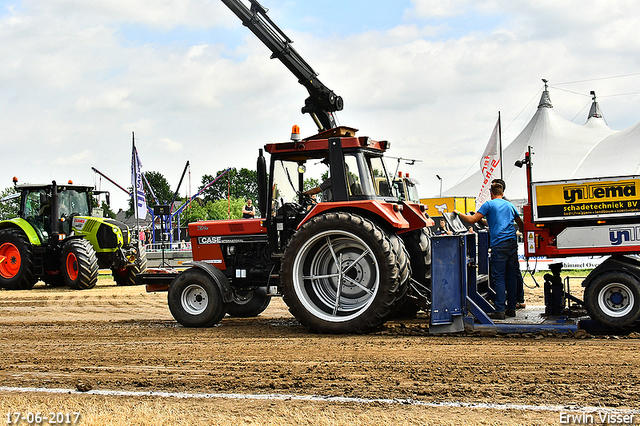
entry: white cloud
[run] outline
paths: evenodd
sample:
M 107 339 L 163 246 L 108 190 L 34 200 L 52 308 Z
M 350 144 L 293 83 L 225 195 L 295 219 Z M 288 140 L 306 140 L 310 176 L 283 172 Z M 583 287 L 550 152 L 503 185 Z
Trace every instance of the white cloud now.
M 232 19 L 226 12 L 225 6 L 218 0 L 107 0 L 96 1 L 76 0 L 52 0 L 45 2 L 37 0 L 22 0 L 25 9 L 32 11 L 39 10 L 45 16 L 64 16 L 67 21 L 84 20 L 89 19 L 94 22 L 133 23 L 166 30 L 181 26 L 185 26 L 200 29 L 222 24 L 229 24 Z
M 307 92 L 280 62 L 269 59 L 270 53 L 218 0 L 161 2 L 87 1 L 55 0 L 44 2 L 29 0 L 0 16 L 0 43 L 4 52 L 0 71 L 0 101 L 4 111 L 0 116 L 0 148 L 30 153 L 4 159 L 0 174 L 0 187 L 9 186 L 14 175 L 32 183 L 72 177 L 77 183 L 91 183 L 95 178 L 89 167 L 94 166 L 121 184 L 128 187 L 132 130 L 145 170 L 161 171 L 175 187 L 187 159 L 191 162 L 193 194 L 202 176 L 231 166 L 254 168 L 257 150 L 266 143 L 288 140 L 292 124 L 300 124 L 305 136 L 316 131 L 310 118 L 300 114 Z M 536 104 L 543 77 L 553 84 L 640 72 L 636 31 L 640 15 L 633 2 L 620 1 L 609 7 L 598 3 L 577 9 L 573 2 L 523 1 L 436 2 L 416 0 L 403 21 L 387 31 L 370 31 L 345 37 L 317 38 L 312 25 L 304 32 L 287 31 L 295 47 L 319 74 L 319 79 L 345 99 L 345 109 L 338 116 L 342 124 L 361 129 L 360 134 L 392 141 L 391 155 L 424 160 L 408 171 L 422 183 L 421 195 L 433 195 L 439 186 L 434 174 L 442 176 L 445 189 L 458 181 L 476 163 L 494 126 L 498 111 L 502 111 L 506 142 L 516 136 Z M 637 76 L 552 87 L 551 97 L 557 112 L 570 120 L 589 102 L 588 91 L 596 89 L 605 116 L 612 128 L 623 128 L 640 121 L 637 111 L 638 96 L 605 97 L 612 94 L 639 91 Z M 228 28 L 234 44 L 222 38 L 190 43 L 156 42 L 152 39 L 127 40 L 123 28 L 133 26 L 159 29 L 157 33 L 182 26 L 194 30 Z M 500 18 L 466 33 L 455 27 L 461 24 L 444 18 L 466 14 Z M 115 208 L 126 203 L 114 195 Z M 435 27 L 430 18 L 439 18 Z
M 57 166 L 83 165 L 90 161 L 94 160 L 93 156 L 90 150 L 86 149 L 77 153 L 74 149 L 69 149 L 68 155 L 63 154 L 53 160 L 53 164 Z
M 181 143 L 172 140 L 168 138 L 161 138 L 159 142 L 160 142 L 162 149 L 163 150 L 170 153 L 177 153 L 183 150 L 185 146 Z
M 413 9 L 407 11 L 405 15 L 413 15 L 419 18 L 438 18 L 451 17 L 464 14 L 467 10 L 467 6 L 471 3 L 469 0 L 411 0 L 411 2 L 414 6 Z

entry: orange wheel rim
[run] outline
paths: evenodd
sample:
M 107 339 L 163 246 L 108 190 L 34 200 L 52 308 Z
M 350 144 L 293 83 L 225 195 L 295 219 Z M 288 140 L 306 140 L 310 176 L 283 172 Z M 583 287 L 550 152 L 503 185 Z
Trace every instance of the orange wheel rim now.
M 21 265 L 21 257 L 19 249 L 15 245 L 11 243 L 5 243 L 0 246 L 0 275 L 4 278 L 11 278 L 15 277 L 18 273 L 20 269 Z
M 128 269 L 126 268 L 121 268 L 117 270 L 118 275 L 121 277 L 126 277 L 128 272 Z
M 69 253 L 66 258 L 66 269 L 68 274 L 71 281 L 75 281 L 77 279 L 78 275 L 78 263 L 76 255 L 73 253 Z

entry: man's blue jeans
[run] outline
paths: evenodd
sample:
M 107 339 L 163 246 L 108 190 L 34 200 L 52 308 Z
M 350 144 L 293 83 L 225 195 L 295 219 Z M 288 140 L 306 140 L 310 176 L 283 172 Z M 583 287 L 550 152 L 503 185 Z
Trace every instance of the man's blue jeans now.
M 497 312 L 504 312 L 505 308 L 509 310 L 515 310 L 516 304 L 516 288 L 518 268 L 517 244 L 516 240 L 508 240 L 491 247 L 491 274 L 493 286 L 496 293 L 495 306 Z

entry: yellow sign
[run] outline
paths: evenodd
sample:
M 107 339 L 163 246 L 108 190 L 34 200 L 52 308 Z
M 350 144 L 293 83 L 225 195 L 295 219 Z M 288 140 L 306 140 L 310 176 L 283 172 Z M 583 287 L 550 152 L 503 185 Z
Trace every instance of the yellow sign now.
M 475 197 L 438 197 L 436 198 L 428 198 L 420 199 L 421 203 L 426 205 L 429 216 L 436 217 L 443 216 L 443 213 L 452 213 L 454 209 L 465 213 L 476 210 Z
M 622 177 L 620 178 L 613 178 L 540 183 L 533 183 L 534 209 L 534 220 L 551 219 L 568 219 L 573 218 L 578 219 L 591 217 L 612 216 L 620 216 L 640 212 L 640 179 Z

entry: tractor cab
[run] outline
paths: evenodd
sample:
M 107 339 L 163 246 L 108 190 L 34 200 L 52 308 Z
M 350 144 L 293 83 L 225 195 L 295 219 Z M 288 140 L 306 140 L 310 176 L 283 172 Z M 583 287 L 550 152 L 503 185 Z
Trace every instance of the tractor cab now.
M 419 185 L 418 181 L 410 177 L 408 173 L 398 172 L 398 176 L 393 179 L 393 185 L 399 200 L 408 201 L 418 203 L 420 199 L 418 194 L 417 185 Z
M 356 129 L 341 127 L 302 140 L 266 145 L 266 150 L 271 154 L 270 183 L 264 187 L 266 205 L 262 200 L 260 207 L 268 224 L 270 242 L 277 248 L 276 252 L 283 250 L 286 243 L 293 232 L 309 217 L 326 210 L 343 210 L 354 203 L 364 204 L 376 200 L 382 203 L 397 203 L 385 164 L 383 155 L 388 145 L 387 141 L 378 142 L 366 137 L 355 137 Z M 310 178 L 322 177 L 316 190 L 305 190 L 305 182 Z
M 90 211 L 91 193 L 92 187 L 75 185 L 36 185 L 26 184 L 15 186 L 21 193 L 21 199 L 20 216 L 32 226 L 42 244 L 47 244 L 52 235 L 56 234 L 62 238 L 71 234 L 72 219 L 77 216 L 88 216 Z

